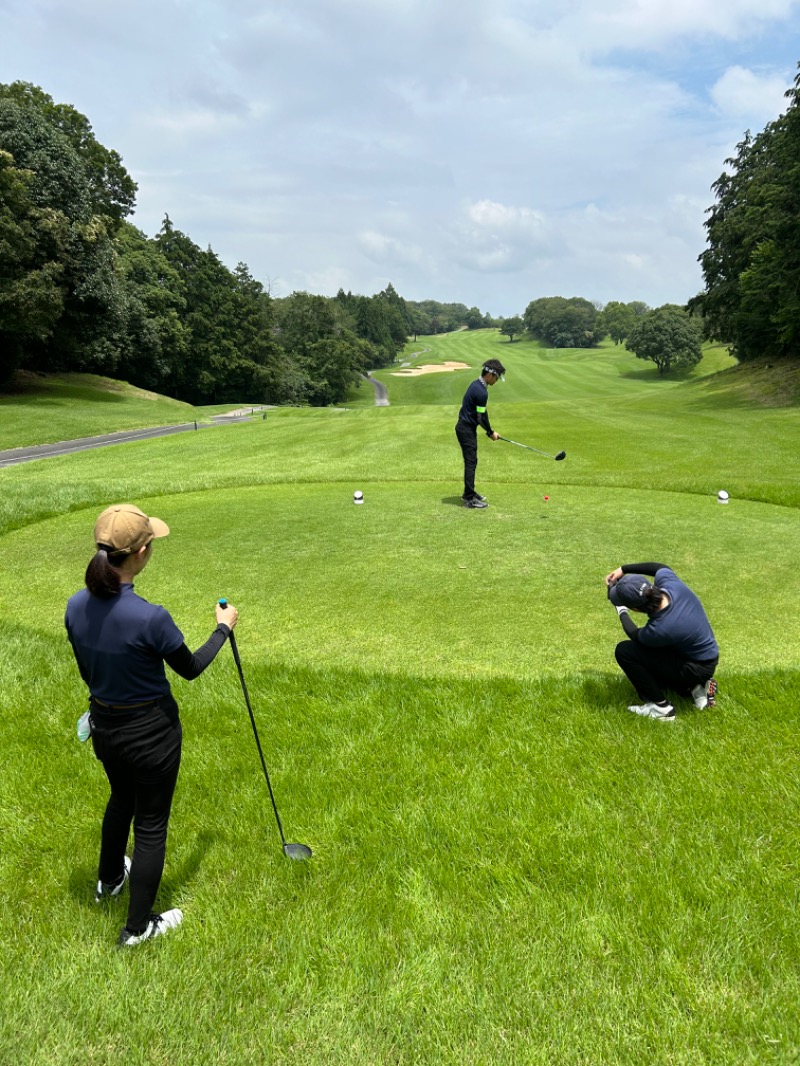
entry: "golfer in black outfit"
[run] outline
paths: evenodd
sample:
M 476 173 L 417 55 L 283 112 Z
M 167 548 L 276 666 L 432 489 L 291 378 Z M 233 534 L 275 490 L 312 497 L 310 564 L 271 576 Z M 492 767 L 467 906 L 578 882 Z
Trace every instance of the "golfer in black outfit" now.
M 180 925 L 183 915 L 178 908 L 154 914 L 153 907 L 163 872 L 169 816 L 181 759 L 182 732 L 178 709 L 165 674 L 164 661 L 185 680 L 197 677 L 213 660 L 238 620 L 236 608 L 216 606 L 217 626 L 208 641 L 193 655 L 166 609 L 149 603 L 134 592 L 133 581 L 151 558 L 153 540 L 170 533 L 166 524 L 125 503 L 109 508 L 100 515 L 93 534 L 98 549 L 86 570 L 86 587 L 69 599 L 64 620 L 80 672 L 90 691 L 90 729 L 95 753 L 103 766 L 112 789 L 103 820 L 96 900 L 118 896 L 130 876 L 130 894 L 127 921 L 120 935 L 119 947 L 134 946 Z M 135 844 L 132 861 L 125 855 L 132 823 Z
M 478 460 L 477 439 L 477 430 L 479 425 L 493 442 L 499 439 L 499 435 L 491 427 L 488 416 L 488 388 L 496 383 L 505 373 L 505 368 L 499 360 L 491 359 L 486 362 L 482 369 L 481 377 L 472 382 L 464 396 L 455 430 L 462 452 L 464 463 L 464 491 L 462 497 L 465 507 L 480 509 L 488 507 L 487 499 L 475 491 L 475 474 Z

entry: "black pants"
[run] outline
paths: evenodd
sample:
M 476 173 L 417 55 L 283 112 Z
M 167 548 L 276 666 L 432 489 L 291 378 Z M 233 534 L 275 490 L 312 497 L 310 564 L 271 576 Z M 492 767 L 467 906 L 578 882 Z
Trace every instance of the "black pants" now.
M 96 756 L 102 763 L 112 790 L 103 819 L 98 879 L 108 884 L 118 880 L 124 868 L 124 859 L 132 823 L 134 834 L 127 927 L 132 932 L 143 932 L 153 909 L 164 866 L 168 823 L 181 760 L 182 733 L 177 703 L 169 696 L 150 706 L 128 711 L 105 709 L 93 702 L 91 708 L 92 738 Z
M 669 648 L 650 648 L 635 640 L 625 640 L 616 645 L 615 654 L 617 662 L 632 684 L 642 702 L 659 702 L 665 700 L 664 689 L 668 689 L 686 697 L 696 685 L 705 684 L 712 676 L 718 663 L 718 659 L 700 662 L 688 660 Z
M 477 429 L 460 420 L 455 427 L 456 435 L 460 445 L 464 462 L 464 486 L 463 499 L 471 499 L 476 495 L 475 484 L 475 474 L 478 462 Z

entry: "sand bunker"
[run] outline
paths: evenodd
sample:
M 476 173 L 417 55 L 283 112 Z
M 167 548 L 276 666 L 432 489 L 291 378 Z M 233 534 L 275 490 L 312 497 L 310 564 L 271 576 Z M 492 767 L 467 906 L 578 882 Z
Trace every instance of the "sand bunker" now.
M 469 365 L 459 362 L 446 361 L 440 364 L 432 364 L 391 372 L 393 376 L 418 376 L 430 373 L 446 372 L 469 368 Z

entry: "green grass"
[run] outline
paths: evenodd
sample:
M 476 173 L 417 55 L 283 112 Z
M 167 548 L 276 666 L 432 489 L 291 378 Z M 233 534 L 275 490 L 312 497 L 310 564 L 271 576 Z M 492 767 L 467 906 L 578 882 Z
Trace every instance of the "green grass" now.
M 598 402 L 602 397 L 638 394 L 645 384 L 657 392 L 714 374 L 733 365 L 734 361 L 722 346 L 705 346 L 703 360 L 688 373 L 660 376 L 654 364 L 639 360 L 623 346 L 607 340 L 596 349 L 545 349 L 536 341 L 518 340 L 511 343 L 496 330 L 480 330 L 425 337 L 409 343 L 395 366 L 371 372 L 372 376 L 386 384 L 391 405 L 444 404 L 459 405 L 465 389 L 487 359 L 499 358 L 508 371 L 507 380 L 493 387 L 490 398 L 493 405 L 503 398 L 508 402 L 580 401 L 585 397 Z M 468 369 L 425 374 L 417 377 L 403 376 L 403 369 L 446 362 L 464 362 Z M 375 402 L 372 387 L 365 384 L 350 393 L 348 406 L 367 406 Z
M 194 421 L 199 416 L 191 405 L 136 388 L 126 383 L 93 375 L 71 374 L 46 376 L 18 373 L 12 385 L 0 392 L 0 450 L 106 434 L 114 431 Z
M 516 370 L 491 392 L 492 419 L 503 434 L 569 455 L 558 465 L 500 442 L 480 441 L 479 483 L 493 504 L 478 514 L 457 506 L 461 463 L 452 428 L 463 388 L 454 374 L 398 382 L 425 388 L 426 401 L 340 411 L 282 409 L 259 421 L 7 468 L 0 500 L 2 687 L 7 752 L 0 784 L 2 992 L 0 996 L 0 1063 L 135 1063 L 729 1064 L 798 1062 L 797 757 L 800 619 L 776 589 L 790 590 L 800 548 L 796 463 L 800 410 L 771 404 L 772 391 L 727 372 L 674 381 L 625 375 L 613 347 L 596 353 L 599 362 L 515 345 Z M 287 836 L 315 849 L 307 865 L 284 860 L 233 663 L 227 648 L 199 681 L 174 681 L 186 743 L 159 904 L 185 908 L 183 928 L 125 957 L 112 950 L 125 908 L 91 904 L 100 818 L 107 792 L 101 767 L 73 735 L 85 697 L 61 627 L 65 598 L 81 584 L 96 513 L 112 499 L 132 499 L 171 524 L 136 587 L 169 607 L 193 647 L 206 638 L 220 594 L 240 607 L 239 646 Z M 673 726 L 636 719 L 624 710 L 632 692 L 612 661 L 620 627 L 604 596 L 603 574 L 635 557 L 669 561 L 702 595 L 723 648 L 718 706 L 703 714 L 682 703 Z M 484 359 L 473 334 L 450 338 L 440 358 Z M 732 493 L 729 507 L 714 502 L 720 486 Z

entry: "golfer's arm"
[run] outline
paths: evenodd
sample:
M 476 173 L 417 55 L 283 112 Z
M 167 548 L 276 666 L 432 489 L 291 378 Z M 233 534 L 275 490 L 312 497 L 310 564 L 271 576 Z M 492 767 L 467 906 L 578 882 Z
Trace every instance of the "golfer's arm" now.
M 192 680 L 199 676 L 213 660 L 225 642 L 230 632 L 229 627 L 223 623 L 219 623 L 205 644 L 192 653 L 185 643 L 178 649 L 165 658 L 166 663 L 180 676 L 187 680 Z
M 488 412 L 487 408 L 478 407 L 477 409 L 478 421 L 481 426 L 488 435 L 492 435 L 493 431 L 489 421 Z
M 619 619 L 625 633 L 628 638 L 634 640 L 639 640 L 639 628 L 631 618 L 627 611 L 619 614 Z
M 668 568 L 668 564 L 652 562 L 643 562 L 645 563 L 625 564 L 620 567 L 623 574 L 636 574 L 654 577 L 659 569 Z

